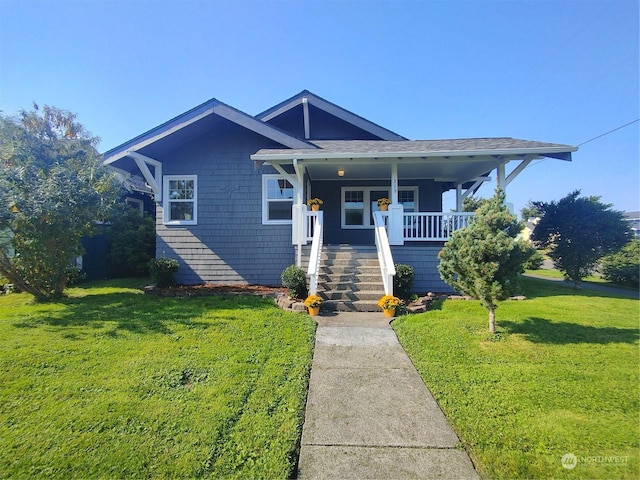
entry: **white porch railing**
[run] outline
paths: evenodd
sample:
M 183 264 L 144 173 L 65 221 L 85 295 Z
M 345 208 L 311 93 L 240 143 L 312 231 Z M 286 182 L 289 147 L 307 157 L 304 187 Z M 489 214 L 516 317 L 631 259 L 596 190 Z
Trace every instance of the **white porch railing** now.
M 376 246 L 384 287 L 385 295 L 393 295 L 393 278 L 396 273 L 395 267 L 387 234 L 385 223 L 385 215 L 378 211 L 373 214 L 374 219 L 375 237 Z
M 473 212 L 453 212 L 449 213 L 439 212 L 405 212 L 403 221 L 404 237 L 404 241 L 448 241 L 452 233 L 457 230 L 468 226 L 470 219 L 474 216 Z
M 317 294 L 318 278 L 323 242 L 323 211 L 305 211 L 305 237 L 308 241 L 312 241 L 307 272 L 310 278 L 309 285 L 309 294 Z

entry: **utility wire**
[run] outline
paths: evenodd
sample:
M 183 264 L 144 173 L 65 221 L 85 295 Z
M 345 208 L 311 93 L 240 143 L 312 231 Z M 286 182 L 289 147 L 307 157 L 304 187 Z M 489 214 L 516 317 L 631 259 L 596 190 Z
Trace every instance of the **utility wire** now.
M 578 147 L 595 140 L 605 136 L 616 131 L 628 126 L 639 121 L 640 121 L 640 118 L 613 129 L 588 140 L 577 145 Z

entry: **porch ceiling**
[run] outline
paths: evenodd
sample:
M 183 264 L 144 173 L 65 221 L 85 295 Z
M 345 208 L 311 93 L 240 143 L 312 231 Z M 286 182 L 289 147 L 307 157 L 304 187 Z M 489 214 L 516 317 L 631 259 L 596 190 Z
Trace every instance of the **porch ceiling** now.
M 250 157 L 255 161 L 261 163 L 287 165 L 292 163 L 294 159 L 300 164 L 304 165 L 310 177 L 314 180 L 338 180 L 338 170 L 345 170 L 342 180 L 357 179 L 389 179 L 392 162 L 398 162 L 398 175 L 399 179 L 420 178 L 445 182 L 464 183 L 475 179 L 512 160 L 530 160 L 548 157 L 571 161 L 571 153 L 578 149 L 572 146 L 506 138 L 480 138 L 473 139 L 410 141 L 314 141 L 318 149 L 297 150 L 287 149 L 262 149 Z

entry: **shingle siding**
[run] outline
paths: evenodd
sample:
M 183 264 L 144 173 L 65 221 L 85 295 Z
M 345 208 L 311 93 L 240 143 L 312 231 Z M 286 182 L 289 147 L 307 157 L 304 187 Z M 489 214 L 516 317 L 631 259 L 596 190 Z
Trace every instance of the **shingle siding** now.
M 406 264 L 412 266 L 415 272 L 413 290 L 415 293 L 438 292 L 453 292 L 452 288 L 440 279 L 437 267 L 439 263 L 438 254 L 442 247 L 441 245 L 426 246 L 410 245 L 402 246 L 391 246 L 394 264 Z
M 169 226 L 163 224 L 163 212 L 161 204 L 157 209 L 157 230 L 156 255 L 176 258 L 181 263 L 176 278 L 177 282 L 185 284 L 210 283 L 280 285 L 280 272 L 295 260 L 290 225 L 262 225 L 262 171 L 255 171 L 249 155 L 266 142 L 262 137 L 230 123 L 216 130 L 216 135 L 206 134 L 192 140 L 183 147 L 169 152 L 162 158 L 164 175 L 198 175 L 198 224 L 191 226 Z

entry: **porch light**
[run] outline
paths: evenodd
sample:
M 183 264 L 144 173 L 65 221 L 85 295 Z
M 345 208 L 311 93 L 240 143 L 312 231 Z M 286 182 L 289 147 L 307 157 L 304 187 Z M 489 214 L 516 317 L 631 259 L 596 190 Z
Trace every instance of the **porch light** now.
M 344 169 L 339 169 L 337 172 L 339 177 L 343 177 L 345 173 Z

